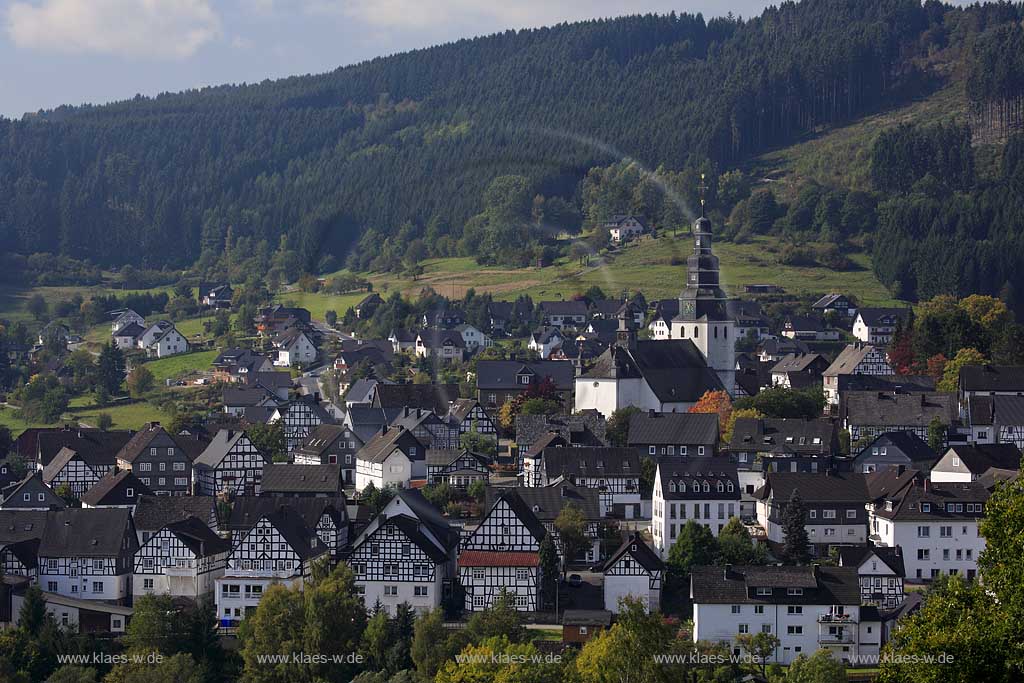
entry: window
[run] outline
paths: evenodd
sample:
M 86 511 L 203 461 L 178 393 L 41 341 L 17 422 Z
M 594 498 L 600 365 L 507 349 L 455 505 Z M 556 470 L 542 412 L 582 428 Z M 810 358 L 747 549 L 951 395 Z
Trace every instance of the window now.
M 739 605 L 732 605 L 731 608 L 731 613 L 734 614 L 740 614 L 741 612 L 741 606 Z
M 56 581 L 48 581 L 47 584 L 47 588 L 48 592 L 56 592 L 58 589 L 58 585 Z
M 836 510 L 832 509 L 827 509 L 822 511 L 822 517 L 825 519 L 836 519 Z
M 154 579 L 150 578 L 145 578 L 143 582 L 144 590 L 154 590 Z
M 166 471 L 166 462 L 160 462 L 159 465 L 159 471 L 163 472 Z
M 857 515 L 857 511 L 854 509 L 850 509 L 846 511 L 846 515 L 847 519 L 855 519 Z
M 918 549 L 917 554 L 917 559 L 920 561 L 926 561 L 930 559 L 930 549 Z
M 183 462 L 175 462 L 174 464 L 173 462 L 173 467 L 174 471 L 185 471 L 185 463 Z
M 393 585 L 385 585 L 384 588 L 384 596 L 397 596 L 397 586 Z
M 802 635 L 803 631 L 803 626 L 798 626 L 791 625 L 787 627 L 787 634 L 792 635 Z
M 803 609 L 801 605 L 788 605 L 787 608 L 787 614 L 792 615 L 799 615 L 803 613 Z
M 44 492 L 39 492 L 37 495 L 37 500 L 40 502 L 44 502 L 46 497 Z
M 772 596 L 772 589 L 769 587 L 758 587 L 756 590 L 756 594 L 760 596 Z
M 101 581 L 93 581 L 92 584 L 92 593 L 102 593 L 104 589 L 104 583 Z
M 952 526 L 940 526 L 940 537 L 945 538 L 952 538 Z
M 474 595 L 473 598 L 473 605 L 476 609 L 476 607 L 485 607 L 485 597 L 481 595 Z
M 480 580 L 484 579 L 485 572 L 483 568 L 472 568 L 472 578 L 476 580 Z
M 787 590 L 787 595 L 792 596 L 799 596 L 803 595 L 803 588 L 799 587 L 788 587 Z
M 31 494 L 29 493 L 24 493 L 23 496 L 23 501 L 28 502 L 32 501 L 31 500 Z
M 754 613 L 757 614 L 764 614 L 764 609 L 765 611 L 764 605 L 755 605 L 754 608 Z
M 139 464 L 139 472 L 147 472 L 152 471 L 152 463 L 144 462 Z
M 931 504 L 927 502 L 922 502 L 921 505 L 921 511 L 924 512 L 930 512 L 931 508 Z
M 529 579 L 529 570 L 520 568 L 516 570 L 516 579 L 519 581 L 525 581 Z
M 917 526 L 917 536 L 920 538 L 926 538 L 930 537 L 930 527 L 926 526 Z
M 808 511 L 808 515 L 809 519 L 816 519 L 817 515 L 817 511 L 813 509 L 809 510 Z
M 700 445 L 702 446 L 698 446 L 698 455 L 703 456 L 705 453 L 705 446 Z

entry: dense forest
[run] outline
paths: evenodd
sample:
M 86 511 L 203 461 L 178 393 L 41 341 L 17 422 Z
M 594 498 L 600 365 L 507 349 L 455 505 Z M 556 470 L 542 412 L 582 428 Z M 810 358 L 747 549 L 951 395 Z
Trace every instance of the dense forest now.
M 396 270 L 427 256 L 470 254 L 485 263 L 526 264 L 557 256 L 546 243 L 553 233 L 574 232 L 615 212 L 653 207 L 662 228 L 686 223 L 700 171 L 710 171 L 712 192 L 726 216 L 737 202 L 748 201 L 732 231 L 741 234 L 744 220 L 768 229 L 788 211 L 739 183 L 731 172 L 754 154 L 791 142 L 823 125 L 844 122 L 927 93 L 949 77 L 931 65 L 936 54 L 955 54 L 974 120 L 1007 134 L 1020 120 L 1021 49 L 1004 61 L 1005 50 L 1021 44 L 1021 6 L 1003 2 L 958 9 L 930 0 L 808 0 L 785 3 L 747 21 L 680 14 L 632 16 L 508 32 L 374 60 L 325 74 L 247 85 L 214 87 L 99 106 L 66 107 L 0 122 L 0 243 L 19 256 L 5 272 L 30 271 L 28 256 L 46 252 L 70 259 L 81 278 L 96 280 L 96 266 L 132 266 L 137 274 L 198 265 L 199 272 L 222 272 L 252 259 L 283 274 L 327 272 L 346 264 L 357 269 Z M 828 199 L 854 215 L 841 231 L 872 232 L 875 208 L 894 188 L 883 186 L 877 194 Z M 885 274 L 882 280 L 912 296 L 920 282 Z M 628 171 L 630 197 L 606 193 Z M 46 277 L 58 283 L 63 276 L 48 267 Z M 798 223 L 796 232 L 818 228 Z

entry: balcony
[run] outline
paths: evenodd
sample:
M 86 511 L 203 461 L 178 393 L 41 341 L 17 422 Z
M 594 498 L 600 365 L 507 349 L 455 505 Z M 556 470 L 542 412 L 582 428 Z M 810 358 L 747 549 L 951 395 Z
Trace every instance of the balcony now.
M 827 614 L 822 614 L 818 616 L 818 623 L 827 624 L 852 624 L 856 623 L 851 614 L 841 614 L 829 613 Z
M 845 630 L 841 633 L 834 634 L 824 633 L 819 633 L 818 642 L 821 645 L 839 645 L 854 644 L 854 635 L 852 630 Z

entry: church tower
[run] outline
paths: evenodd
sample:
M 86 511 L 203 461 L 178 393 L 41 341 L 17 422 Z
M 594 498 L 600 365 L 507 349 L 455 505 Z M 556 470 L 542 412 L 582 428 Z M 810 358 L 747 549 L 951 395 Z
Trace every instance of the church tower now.
M 720 285 L 719 259 L 712 253 L 712 228 L 710 220 L 704 216 L 703 179 L 702 175 L 701 216 L 693 223 L 693 232 L 695 241 L 694 252 L 687 260 L 687 284 L 679 298 L 679 315 L 672 321 L 670 335 L 671 339 L 690 339 L 704 355 L 708 366 L 717 373 L 724 387 L 731 395 L 734 391 L 735 373 L 735 324 L 726 311 L 727 298 Z

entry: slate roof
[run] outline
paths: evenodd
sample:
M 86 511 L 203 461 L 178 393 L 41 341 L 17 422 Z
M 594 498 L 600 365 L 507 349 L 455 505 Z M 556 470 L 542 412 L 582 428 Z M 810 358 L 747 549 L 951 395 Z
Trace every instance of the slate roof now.
M 657 398 L 663 402 L 696 402 L 706 391 L 724 389 L 717 374 L 707 367 L 704 357 L 690 339 L 678 340 L 638 340 L 633 350 L 619 345 L 612 346 L 599 357 L 592 367 L 583 377 L 597 379 L 609 379 L 644 378 Z
M 657 464 L 657 476 L 660 476 L 662 496 L 667 500 L 740 500 L 740 490 L 736 463 L 729 458 L 720 456 L 689 457 L 681 456 L 661 457 Z M 704 482 L 709 483 L 709 491 L 702 490 Z M 677 489 L 673 491 L 669 483 L 675 481 Z M 695 482 L 700 490 L 694 491 L 693 486 Z M 717 490 L 719 481 L 723 487 L 721 491 Z M 732 482 L 732 491 L 727 485 Z
M 142 335 L 147 330 L 134 321 L 118 329 L 119 330 L 111 336 L 135 339 Z
M 225 406 L 244 408 L 263 405 L 284 403 L 272 391 L 258 384 L 247 385 L 237 384 L 229 384 L 224 386 L 222 394 L 222 400 Z
M 565 339 L 565 335 L 556 327 L 542 327 L 531 334 L 532 341 L 536 344 L 544 345 L 549 343 L 556 339 L 560 341 Z
M 727 315 L 735 321 L 749 321 L 749 322 L 766 324 L 761 307 L 760 303 L 753 301 L 747 301 L 736 299 L 731 299 L 726 302 L 726 307 Z
M 346 498 L 339 494 L 334 496 L 320 497 L 237 496 L 233 502 L 229 518 L 224 525 L 233 532 L 248 530 L 262 517 L 277 509 L 286 508 L 298 515 L 309 529 L 315 529 L 323 514 L 329 512 L 337 525 L 346 523 L 348 514 Z
M 893 431 L 881 434 L 859 452 L 857 458 L 861 459 L 872 456 L 872 448 L 880 444 L 891 445 L 898 449 L 915 463 L 928 463 L 929 467 L 924 468 L 930 470 L 930 466 L 938 457 L 928 444 L 914 433 L 903 431 Z
M 771 472 L 766 475 L 765 484 L 754 492 L 753 497 L 759 500 L 773 499 L 784 503 L 789 500 L 794 490 L 798 491 L 803 502 L 866 503 L 869 499 L 868 485 L 864 474 L 853 472 L 835 472 L 821 473 L 799 472 Z
M 757 348 L 773 356 L 783 356 L 790 353 L 809 353 L 809 348 L 806 343 L 801 340 L 791 339 L 784 337 L 765 339 Z
M 431 448 L 426 451 L 426 455 L 425 462 L 427 466 L 436 466 L 445 467 L 466 455 L 468 455 L 473 458 L 480 464 L 485 467 L 491 465 L 491 460 L 488 456 L 465 449 L 435 449 Z
M 855 425 L 890 426 L 927 427 L 933 418 L 938 417 L 946 426 L 957 420 L 958 414 L 957 402 L 954 394 L 935 392 L 880 392 L 858 391 L 846 393 L 843 403 L 843 414 L 848 424 Z
M 43 481 L 50 484 L 66 465 L 78 456 L 77 452 L 67 447 L 63 447 L 57 454 L 42 470 Z
M 477 388 L 483 390 L 519 390 L 525 387 L 517 382 L 517 376 L 525 371 L 537 376 L 539 381 L 549 376 L 559 391 L 571 390 L 574 384 L 576 370 L 572 363 L 564 361 L 481 360 L 477 364 Z
M 430 349 L 435 349 L 447 346 L 452 346 L 456 348 L 465 348 L 465 342 L 462 336 L 459 332 L 452 330 L 445 330 L 430 328 L 421 331 L 417 337 L 421 344 Z
M 303 561 L 320 555 L 328 551 L 327 547 L 319 538 L 315 532 L 316 524 L 309 524 L 293 507 L 281 506 L 264 513 L 258 520 L 265 517 L 282 536 L 292 549 Z
M 221 429 L 217 433 L 202 452 L 194 461 L 194 465 L 214 468 L 218 467 L 231 450 L 245 435 L 244 430 Z M 265 461 L 269 461 L 265 455 L 261 454 Z
M 121 555 L 123 534 L 132 524 L 131 513 L 127 508 L 69 508 L 57 511 L 49 511 L 45 531 L 42 537 L 38 553 L 40 557 L 79 557 L 116 556 Z
M 107 473 L 96 482 L 80 499 L 83 504 L 95 507 L 109 505 L 133 505 L 137 503 L 139 496 L 152 494 L 151 490 L 130 470 L 122 470 L 118 472 L 111 471 Z M 135 498 L 129 499 L 125 496 L 125 488 L 133 488 Z
M 669 444 L 676 445 L 702 444 L 713 447 L 719 440 L 719 419 L 717 414 L 709 413 L 660 413 L 652 411 L 633 415 L 630 420 L 628 442 L 630 446 Z
M 343 425 L 331 424 L 321 424 L 314 430 L 310 434 L 296 450 L 299 453 L 318 458 L 334 444 L 338 439 L 349 440 L 355 440 L 357 447 L 362 447 L 362 441 L 354 432 Z M 346 432 L 350 434 L 349 438 L 344 436 Z
M 41 539 L 47 520 L 47 511 L 39 510 L 0 510 L 0 546 L 19 542 L 29 539 Z
M 828 367 L 823 373 L 823 376 L 833 376 L 847 374 L 853 374 L 858 364 L 862 362 L 864 358 L 874 351 L 875 347 L 869 344 L 859 344 L 848 344 Z
M 193 516 L 199 519 L 204 523 L 211 521 L 211 515 L 216 519 L 216 502 L 213 496 L 166 496 L 144 495 L 139 497 L 134 512 L 134 520 L 138 531 L 157 531 L 166 524 Z
M 822 605 L 860 605 L 861 599 L 859 580 L 856 568 L 811 565 L 790 567 L 778 566 L 746 567 L 694 567 L 691 576 L 691 589 L 694 602 L 702 604 L 771 604 L 776 603 Z M 773 587 L 772 596 L 757 596 L 756 587 Z M 787 588 L 803 588 L 803 595 L 787 595 Z
M 490 509 L 498 497 L 503 495 L 511 502 L 510 494 L 517 498 L 535 518 L 544 523 L 552 523 L 567 504 L 571 503 L 579 507 L 586 519 L 596 521 L 602 519 L 599 498 L 599 492 L 595 489 L 575 486 L 567 483 L 543 487 L 517 487 L 513 489 L 487 486 L 485 497 L 485 508 Z M 538 539 L 543 539 L 542 534 Z
M 66 447 L 78 453 L 83 460 L 92 466 L 111 466 L 115 463 L 117 454 L 132 437 L 132 432 L 120 430 L 105 431 L 97 429 L 79 428 L 66 426 L 64 428 L 40 431 L 37 436 L 39 463 L 44 468 L 61 449 Z
M 812 305 L 812 309 L 826 309 L 834 305 L 838 300 L 848 300 L 846 296 L 842 294 L 831 293 L 823 296 Z
M 812 369 L 813 365 L 820 365 L 827 362 L 823 355 L 815 353 L 809 353 L 807 354 L 788 354 L 775 364 L 770 371 L 773 373 L 796 373 L 805 372 Z
M 995 391 L 1000 392 L 1024 392 L 1024 366 L 988 365 L 966 365 L 961 368 L 959 379 L 960 386 L 964 391 L 975 392 Z
M 262 470 L 261 490 L 264 495 L 271 495 L 277 493 L 312 493 L 337 494 L 341 489 L 341 464 L 298 465 L 287 463 L 267 463 Z
M 893 495 L 884 496 L 885 501 L 892 501 L 893 505 L 891 511 L 879 498 L 874 507 L 874 511 L 877 516 L 894 521 L 923 521 L 940 522 L 958 519 L 979 519 L 983 517 L 982 504 L 988 500 L 990 492 L 985 486 L 977 482 L 965 483 L 918 484 L 915 482 L 900 489 Z M 974 511 L 950 512 L 946 510 L 946 503 L 978 503 Z M 926 512 L 922 510 L 922 503 L 930 503 L 930 510 Z
M 447 417 L 453 419 L 456 423 L 460 424 L 465 421 L 469 414 L 476 406 L 480 405 L 476 399 L 460 399 L 454 401 L 449 407 Z
M 173 534 L 190 550 L 198 557 L 208 557 L 227 552 L 231 549 L 231 543 L 227 539 L 223 539 L 198 518 L 191 517 L 184 519 L 167 523 L 166 528 Z
M 1008 395 L 982 396 L 976 395 L 969 395 L 967 399 L 970 425 L 982 425 L 1011 426 L 1024 425 L 1024 396 Z
M 537 542 L 542 542 L 547 533 L 543 521 L 550 521 L 554 520 L 561 508 L 561 502 L 557 507 L 553 516 L 550 514 L 552 506 L 550 502 L 546 505 L 532 498 L 529 503 L 521 496 L 528 491 L 542 489 L 530 489 L 523 487 L 498 489 L 487 486 L 485 496 L 485 506 L 489 514 L 500 500 L 504 500 L 516 516 L 526 527 Z M 542 520 L 539 515 L 544 515 L 544 520 Z M 537 510 L 533 509 L 536 504 Z
M 750 451 L 785 454 L 827 455 L 832 454 L 834 445 L 837 445 L 837 427 L 832 421 L 825 419 L 738 418 L 735 423 L 729 450 L 733 452 Z
M 899 577 L 905 577 L 905 567 L 902 553 L 898 545 L 896 548 L 869 545 L 865 546 L 839 546 L 838 549 L 840 565 L 847 567 L 858 567 L 873 554 Z
M 607 422 L 597 411 L 585 411 L 576 415 L 518 415 L 516 419 L 516 440 L 519 445 L 531 447 L 548 434 L 556 434 L 564 438 L 567 442 L 578 445 L 597 446 L 605 445 L 605 438 Z
M 408 507 L 423 524 L 428 526 L 435 537 L 446 543 L 446 548 L 450 550 L 458 545 L 460 537 L 459 529 L 451 526 L 446 518 L 442 516 L 441 512 L 428 501 L 418 489 L 401 489 L 396 495 Z
M 389 427 L 385 432 L 377 434 L 369 440 L 365 444 L 358 452 L 357 457 L 361 460 L 376 463 L 383 463 L 398 446 L 398 441 L 404 437 L 419 440 L 403 427 Z
M 951 446 L 946 454 L 952 452 L 960 458 L 961 462 L 972 474 L 980 475 L 990 469 L 1013 470 L 1020 470 L 1021 452 L 1013 443 L 996 444 L 958 445 Z
M 895 326 L 898 321 L 905 325 L 909 318 L 909 309 L 905 308 L 858 308 L 857 314 L 868 327 L 873 327 L 884 326 L 886 327 Z
M 436 563 L 441 563 L 447 560 L 449 547 L 439 546 L 438 542 L 445 544 L 445 536 L 439 537 L 437 542 L 423 532 L 420 522 L 414 518 L 404 515 L 394 515 L 382 523 L 381 528 L 391 525 L 396 527 L 414 544 Z
M 560 477 L 640 477 L 640 456 L 637 449 L 628 447 L 577 447 L 571 448 L 556 447 L 544 449 L 543 454 L 545 471 L 549 479 Z
M 539 305 L 543 315 L 572 316 L 582 316 L 586 319 L 588 312 L 587 302 L 581 300 L 571 300 L 567 301 L 542 301 Z
M 132 463 L 148 448 L 153 439 L 162 434 L 168 436 L 174 443 L 176 448 L 180 449 L 189 459 L 195 461 L 204 450 L 204 443 L 191 437 L 169 433 L 158 423 L 149 423 L 133 435 L 131 438 L 117 454 L 117 459 Z
M 419 408 L 429 410 L 439 415 L 447 414 L 451 402 L 460 398 L 458 384 L 377 384 L 373 405 L 377 407 L 390 408 Z
M 607 571 L 623 556 L 628 554 L 634 559 L 645 569 L 650 572 L 659 571 L 665 569 L 665 564 L 654 550 L 641 538 L 635 535 L 631 534 L 619 548 L 603 563 L 601 571 Z

